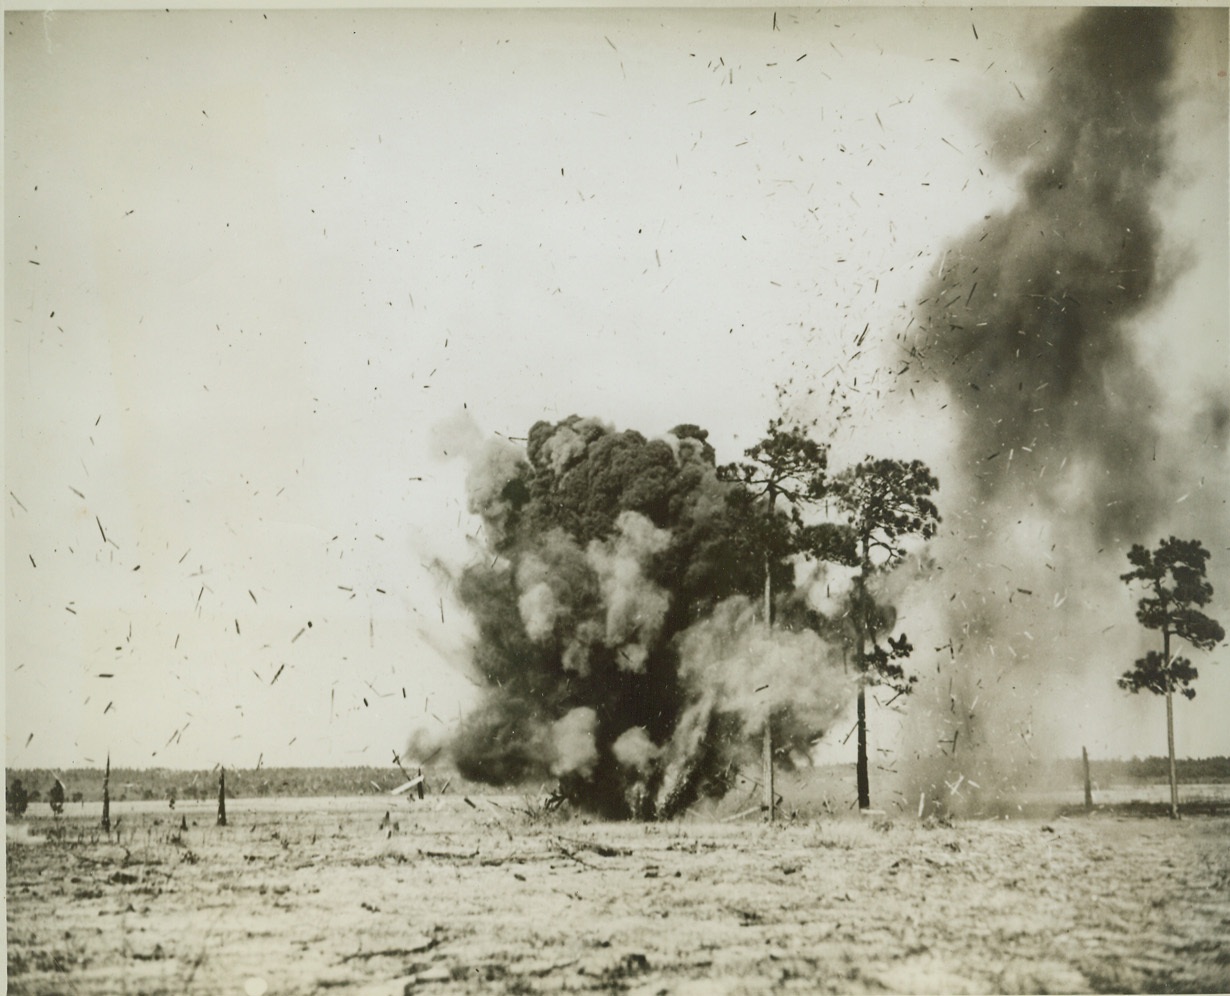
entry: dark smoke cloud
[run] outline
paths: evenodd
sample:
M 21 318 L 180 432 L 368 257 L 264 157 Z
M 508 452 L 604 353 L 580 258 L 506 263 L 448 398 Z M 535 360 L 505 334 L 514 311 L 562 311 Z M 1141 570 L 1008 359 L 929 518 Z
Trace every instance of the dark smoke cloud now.
M 1158 496 L 1147 466 L 1157 450 L 1154 384 L 1137 362 L 1127 325 L 1163 290 L 1158 255 L 1161 233 L 1150 199 L 1167 162 L 1167 83 L 1172 61 L 1173 12 L 1159 9 L 1090 9 L 1076 20 L 1051 51 L 1044 93 L 1027 110 L 1003 123 L 997 141 L 1005 169 L 1020 169 L 1020 197 L 1010 210 L 993 214 L 948 249 L 926 294 L 922 346 L 965 414 L 961 447 L 984 498 L 1021 489 L 1052 505 L 1068 459 L 1078 465 L 1098 537 L 1137 535 L 1152 522 Z
M 1021 113 L 997 123 L 995 138 L 1001 165 L 1018 176 L 1019 196 L 1011 208 L 989 215 L 945 251 L 918 310 L 922 331 L 914 347 L 926 358 L 958 413 L 958 474 L 948 494 L 958 496 L 945 517 L 952 529 L 938 550 L 944 585 L 929 592 L 936 663 L 910 704 L 906 790 L 927 812 L 1005 805 L 1029 784 L 1036 761 L 1052 749 L 1073 756 L 1080 744 L 1065 743 L 1070 723 L 1092 705 L 1075 691 L 1098 664 L 1108 666 L 1104 695 L 1112 694 L 1113 676 L 1130 664 L 1136 640 L 1124 602 L 1122 553 L 1131 542 L 1146 542 L 1175 500 L 1156 452 L 1163 435 L 1162 394 L 1138 359 L 1135 335 L 1176 275 L 1179 263 L 1163 256 L 1162 228 L 1152 205 L 1171 150 L 1168 124 L 1175 16 L 1171 10 L 1087 9 L 1061 32 L 1045 55 L 1044 91 Z M 1209 434 L 1224 438 L 1224 418 L 1211 403 L 1206 417 Z
M 609 818 L 674 816 L 704 796 L 720 796 L 731 788 L 741 763 L 751 757 L 769 716 L 786 762 L 826 728 L 849 697 L 837 652 L 812 629 L 792 628 L 788 620 L 802 618 L 788 561 L 772 566 L 786 621 L 770 634 L 761 623 L 757 598 L 765 585 L 759 539 L 766 534 L 765 509 L 742 485 L 718 480 L 714 450 L 696 426 L 679 426 L 660 440 L 574 416 L 557 423 L 540 422 L 531 429 L 523 449 L 505 441 L 481 442 L 472 426 L 457 425 L 441 436 L 470 458 L 470 509 L 483 518 L 485 550 L 458 578 L 457 593 L 477 625 L 471 664 L 482 698 L 447 746 L 464 777 L 495 785 L 516 784 L 532 778 L 556 778 L 568 799 Z

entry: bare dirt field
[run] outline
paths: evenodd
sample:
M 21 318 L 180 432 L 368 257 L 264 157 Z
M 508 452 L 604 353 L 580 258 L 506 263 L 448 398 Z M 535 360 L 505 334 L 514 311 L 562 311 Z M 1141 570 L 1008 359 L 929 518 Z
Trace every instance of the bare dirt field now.
M 12 994 L 222 994 L 564 992 L 708 993 L 1227 992 L 1230 983 L 1230 817 L 1196 815 L 1178 821 L 1101 813 L 1074 818 L 959 821 L 952 825 L 843 816 L 812 820 L 610 824 L 549 817 L 522 800 L 445 797 L 424 802 L 371 797 L 361 799 L 237 800 L 228 803 L 229 827 L 215 827 L 212 805 L 123 804 L 112 807 L 120 833 L 101 836 L 97 808 L 71 805 L 57 824 L 41 805 L 7 827 L 8 989 Z

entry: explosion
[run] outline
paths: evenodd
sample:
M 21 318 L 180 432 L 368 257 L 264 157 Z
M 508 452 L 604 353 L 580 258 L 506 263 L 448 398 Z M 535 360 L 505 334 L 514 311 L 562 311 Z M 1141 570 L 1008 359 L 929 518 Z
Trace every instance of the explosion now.
M 605 818 L 670 818 L 704 797 L 720 797 L 732 788 L 740 765 L 754 755 L 753 742 L 770 722 L 782 764 L 801 756 L 840 711 L 852 692 L 837 649 L 812 629 L 790 623 L 803 616 L 787 558 L 769 560 L 782 623 L 769 630 L 756 600 L 765 585 L 764 537 L 772 533 L 765 505 L 739 483 L 720 479 L 706 431 L 686 424 L 655 440 L 574 415 L 557 423 L 534 424 L 523 449 L 504 439 L 480 444 L 471 425 L 465 427 L 470 509 L 483 519 L 483 558 L 462 571 L 456 589 L 478 628 L 471 663 L 483 697 L 449 743 L 450 754 L 464 778 L 495 785 L 517 784 L 531 778 L 555 777 L 565 798 Z
M 1089 702 L 1063 702 L 1059 687 L 1098 660 L 1130 663 L 1136 636 L 1106 635 L 1124 615 L 1118 575 L 1131 542 L 1147 541 L 1173 499 L 1157 448 L 1163 437 L 1158 386 L 1140 359 L 1137 324 L 1171 286 L 1179 266 L 1166 261 L 1154 199 L 1172 152 L 1168 136 L 1177 14 L 1164 9 L 1089 9 L 1055 38 L 1042 98 L 1005 122 L 995 138 L 1003 167 L 1018 172 L 1019 197 L 1008 210 L 992 213 L 946 250 L 921 304 L 917 353 L 925 357 L 959 416 L 958 463 L 965 506 L 948 517 L 959 526 L 938 553 L 948 585 L 945 603 L 932 605 L 940 662 L 913 710 L 913 795 L 943 809 L 1010 795 L 1023 786 L 1038 743 L 1057 738 L 1074 709 L 1089 709 Z
M 1074 710 L 1098 709 L 1081 683 L 1106 663 L 1104 695 L 1141 647 L 1119 579 L 1127 548 L 1173 518 L 1175 451 L 1203 444 L 1225 456 L 1230 406 L 1223 388 L 1208 389 L 1189 425 L 1177 429 L 1166 392 L 1142 357 L 1141 326 L 1181 276 L 1183 258 L 1166 247 L 1155 201 L 1171 166 L 1177 12 L 1167 10 L 1094 8 L 1075 15 L 1050 45 L 1041 93 L 996 124 L 995 155 L 1019 187 L 1015 204 L 991 213 L 943 252 L 919 303 L 907 369 L 930 372 L 958 430 L 946 525 L 920 584 L 886 598 L 923 623 L 913 640 L 936 654 L 907 704 L 905 787 L 930 813 L 1004 803 L 1026 787 L 1041 744 L 1075 755 L 1078 744 L 1063 745 Z M 470 508 L 483 519 L 483 557 L 458 577 L 458 595 L 478 625 L 472 663 L 484 697 L 449 745 L 462 775 L 497 786 L 554 776 L 569 799 L 602 816 L 668 818 L 703 798 L 724 795 L 768 722 L 782 762 L 802 757 L 858 690 L 843 661 L 842 606 L 809 609 L 804 590 L 820 588 L 815 577 L 797 587 L 788 555 L 763 560 L 766 537 L 786 532 L 744 483 L 720 475 L 705 431 L 685 424 L 655 440 L 576 416 L 533 426 L 524 447 L 468 433 Z M 1211 486 L 1182 510 L 1209 539 L 1224 538 Z M 768 570 L 780 627 L 767 628 L 758 602 Z M 1227 478 L 1223 459 L 1208 469 L 1211 482 Z

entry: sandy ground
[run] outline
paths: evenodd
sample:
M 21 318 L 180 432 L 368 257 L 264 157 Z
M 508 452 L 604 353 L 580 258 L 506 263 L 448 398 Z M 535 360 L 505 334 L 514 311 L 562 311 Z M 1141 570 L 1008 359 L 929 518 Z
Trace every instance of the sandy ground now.
M 41 812 L 7 826 L 8 987 L 12 994 L 364 993 L 559 992 L 694 993 L 1228 992 L 1230 982 L 1230 818 L 1197 816 L 1179 821 L 1111 816 L 924 824 L 906 817 L 887 823 L 854 816 L 768 825 L 756 821 L 613 825 L 527 813 L 524 799 L 354 800 L 236 800 L 228 804 L 229 827 L 215 827 L 211 805 L 116 806 L 120 839 L 99 834 L 97 809 L 72 807 L 58 824 Z M 380 826 L 387 809 L 396 826 Z

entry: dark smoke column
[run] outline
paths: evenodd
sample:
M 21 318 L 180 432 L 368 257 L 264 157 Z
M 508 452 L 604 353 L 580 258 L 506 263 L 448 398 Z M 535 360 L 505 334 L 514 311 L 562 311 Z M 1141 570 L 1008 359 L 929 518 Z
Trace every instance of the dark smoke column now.
M 1054 508 L 1056 488 L 1071 476 L 1087 499 L 1085 510 L 1100 540 L 1138 535 L 1154 516 L 1156 483 L 1148 473 L 1157 437 L 1150 409 L 1155 393 L 1148 374 L 1138 365 L 1125 327 L 1162 288 L 1157 255 L 1160 231 L 1149 201 L 1166 164 L 1167 82 L 1171 67 L 1174 13 L 1159 9 L 1091 9 L 1080 15 L 1055 45 L 1043 95 L 1024 112 L 1005 121 L 996 141 L 1007 168 L 1023 168 L 1020 199 L 1010 211 L 990 216 L 946 252 L 926 296 L 921 347 L 964 413 L 962 450 L 982 499 L 1025 493 Z
M 1019 194 L 1010 208 L 993 212 L 937 255 L 937 264 L 917 310 L 921 331 L 913 345 L 944 389 L 959 432 L 940 556 L 946 570 L 932 602 L 938 672 L 926 676 L 910 708 L 910 781 L 920 812 L 1012 803 L 1031 776 L 1036 748 L 1065 750 L 1062 735 L 1077 704 L 1060 693 L 1085 671 L 1107 665 L 1107 626 L 1114 621 L 1114 567 L 1096 563 L 1101 550 L 1122 549 L 1150 532 L 1163 513 L 1164 462 L 1153 462 L 1163 426 L 1157 410 L 1161 394 L 1135 352 L 1142 316 L 1162 299 L 1178 267 L 1160 258 L 1163 232 L 1153 204 L 1168 162 L 1175 13 L 1167 10 L 1090 8 L 1067 22 L 1039 59 L 1040 88 L 1007 98 L 1021 110 L 996 121 L 991 135 L 997 167 L 1014 178 Z

